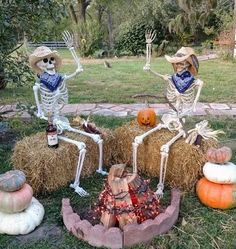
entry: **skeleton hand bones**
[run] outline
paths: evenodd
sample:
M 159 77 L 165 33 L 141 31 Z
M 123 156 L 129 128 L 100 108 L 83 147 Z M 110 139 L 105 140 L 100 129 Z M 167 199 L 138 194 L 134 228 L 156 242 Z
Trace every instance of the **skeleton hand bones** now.
M 74 39 L 73 35 L 66 30 L 67 31 L 65 31 L 62 33 L 63 39 L 67 47 L 67 48 L 72 49 L 74 46 Z
M 62 35 L 63 35 L 63 39 L 68 49 L 70 50 L 73 57 L 77 65 L 76 74 L 81 72 L 83 71 L 82 64 L 81 66 L 80 61 L 74 49 L 74 38 L 72 34 L 68 31 L 66 31 L 68 30 L 64 31 Z
M 156 37 L 156 31 L 154 30 L 155 31 L 149 30 L 148 29 L 145 33 L 146 42 L 147 44 L 151 44 L 154 40 Z
M 155 38 L 156 36 L 156 31 L 154 30 L 155 31 L 149 30 L 147 30 L 145 34 L 146 42 L 146 64 L 143 68 L 144 71 L 146 71 L 150 70 L 150 66 L 151 54 L 151 44 Z

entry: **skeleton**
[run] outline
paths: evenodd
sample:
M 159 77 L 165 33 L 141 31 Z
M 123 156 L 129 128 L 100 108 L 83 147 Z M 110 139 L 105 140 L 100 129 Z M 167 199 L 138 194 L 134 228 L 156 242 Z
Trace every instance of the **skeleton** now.
M 159 198 L 163 197 L 164 183 L 169 153 L 171 145 L 175 143 L 179 138 L 186 138 L 187 136 L 186 142 L 190 144 L 194 144 L 199 134 L 205 139 L 212 138 L 216 139 L 217 134 L 221 132 L 217 131 L 213 131 L 207 126 L 208 122 L 205 120 L 197 124 L 195 129 L 193 129 L 188 132 L 185 131 L 183 125 L 184 121 L 183 117 L 187 115 L 196 110 L 196 105 L 198 101 L 203 84 L 203 81 L 195 78 L 191 85 L 184 91 L 180 92 L 172 81 L 172 77 L 169 75 L 163 75 L 156 72 L 152 71 L 150 67 L 151 57 L 151 45 L 156 36 L 155 32 L 148 31 L 145 35 L 146 39 L 146 63 L 144 67 L 144 71 L 149 71 L 155 75 L 165 80 L 167 84 L 167 89 L 166 96 L 170 104 L 172 102 L 173 110 L 163 115 L 161 121 L 157 126 L 143 134 L 135 137 L 133 144 L 133 170 L 136 174 L 137 170 L 137 153 L 138 147 L 148 135 L 152 134 L 152 133 L 162 129 L 167 129 L 170 131 L 175 131 L 176 135 L 169 141 L 160 148 L 161 157 L 160 168 L 160 175 L 156 193 Z M 175 71 L 179 74 L 189 70 L 191 64 L 187 61 L 188 55 L 185 59 L 177 63 L 173 64 Z M 176 56 L 180 57 L 184 55 L 177 52 Z M 196 96 L 195 94 L 195 90 L 197 90 Z
M 99 150 L 99 163 L 98 167 L 97 172 L 107 176 L 107 172 L 104 171 L 102 167 L 103 161 L 103 141 L 100 136 L 100 135 L 88 133 L 71 127 L 68 119 L 60 114 L 60 112 L 63 106 L 68 103 L 68 92 L 66 84 L 67 80 L 72 78 L 81 73 L 83 69 L 78 58 L 73 45 L 73 37 L 67 30 L 63 34 L 63 39 L 68 48 L 72 55 L 77 67 L 74 73 L 67 75 L 62 76 L 57 73 L 57 69 L 56 65 L 58 66 L 54 57 L 52 56 L 53 52 L 50 53 L 39 60 L 36 60 L 34 65 L 32 61 L 30 66 L 40 69 L 40 73 L 47 73 L 47 75 L 54 77 L 62 77 L 60 82 L 58 86 L 53 91 L 51 90 L 41 82 L 36 82 L 33 88 L 36 103 L 37 107 L 37 117 L 43 119 L 48 120 L 48 113 L 52 114 L 53 119 L 53 123 L 57 126 L 59 136 L 58 137 L 59 139 L 69 143 L 75 144 L 79 150 L 79 154 L 75 178 L 74 183 L 69 186 L 74 188 L 76 193 L 77 193 L 81 196 L 86 196 L 90 194 L 81 187 L 80 186 L 80 177 L 86 152 L 86 147 L 85 143 L 78 141 L 73 140 L 61 135 L 64 131 L 68 131 L 77 133 L 91 138 L 94 142 L 98 144 Z M 37 49 L 47 50 L 51 51 L 48 47 L 40 47 Z M 35 57 L 32 54 L 30 59 L 33 61 Z M 39 98 L 40 94 L 41 104 Z M 59 60 L 59 56 L 57 59 Z

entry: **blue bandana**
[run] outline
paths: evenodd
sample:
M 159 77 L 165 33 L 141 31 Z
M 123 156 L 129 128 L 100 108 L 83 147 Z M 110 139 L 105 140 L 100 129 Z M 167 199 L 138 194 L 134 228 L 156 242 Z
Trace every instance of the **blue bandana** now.
M 56 90 L 63 79 L 63 78 L 60 74 L 56 73 L 53 75 L 51 75 L 46 72 L 42 73 L 44 74 L 38 75 L 39 80 L 40 78 L 40 83 L 44 84 L 48 89 L 52 92 Z
M 181 74 L 177 73 L 173 75 L 172 75 L 171 79 L 172 81 L 179 93 L 184 93 L 192 84 L 195 79 L 192 74 L 188 71 L 185 71 Z

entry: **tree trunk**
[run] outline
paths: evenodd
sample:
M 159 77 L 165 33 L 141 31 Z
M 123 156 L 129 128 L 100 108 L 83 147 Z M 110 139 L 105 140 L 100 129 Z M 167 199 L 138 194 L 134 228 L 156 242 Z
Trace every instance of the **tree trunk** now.
M 4 71 L 1 67 L 0 70 L 0 90 L 2 90 L 6 88 L 7 84 L 6 79 L 5 81 Z
M 110 10 L 108 9 L 107 13 L 108 15 L 108 24 L 107 22 L 108 27 L 109 41 L 109 50 L 112 50 L 114 48 L 114 44 L 113 29 L 112 14 Z
M 78 22 L 76 14 L 74 8 L 72 4 L 70 4 L 69 7 L 69 13 L 73 22 L 77 24 Z
M 97 9 L 98 13 L 97 14 L 98 22 L 101 28 L 102 24 L 102 16 L 104 11 L 104 7 L 100 5 L 99 5 Z
M 233 55 L 235 59 L 236 57 L 236 0 L 234 0 L 234 52 Z
M 90 0 L 78 0 L 77 2 L 79 7 L 78 8 L 79 14 L 78 18 L 79 17 L 78 19 L 83 22 L 85 23 L 86 21 L 86 10 L 90 3 Z

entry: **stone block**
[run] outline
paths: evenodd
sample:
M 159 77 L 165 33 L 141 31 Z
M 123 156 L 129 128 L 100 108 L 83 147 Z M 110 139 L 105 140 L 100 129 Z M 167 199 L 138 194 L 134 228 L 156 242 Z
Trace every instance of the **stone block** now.
M 109 229 L 105 232 L 103 239 L 103 246 L 107 247 L 108 248 L 116 249 L 123 248 L 123 232 L 118 228 L 114 227 Z
M 117 112 L 124 111 L 126 111 L 124 110 L 126 109 L 121 106 L 117 106 L 119 105 L 115 106 L 111 108 L 110 109 Z
M 103 238 L 105 234 L 105 232 L 108 230 L 102 225 L 98 225 L 100 224 L 93 226 L 92 226 L 87 235 L 85 239 L 87 240 L 90 245 L 94 246 L 99 247 L 103 246 Z
M 96 104 L 90 104 L 84 103 L 86 104 L 78 104 L 77 107 L 78 107 L 77 112 L 88 111 L 90 111 L 96 108 Z
M 62 114 L 74 114 L 76 113 L 78 108 L 78 104 L 68 104 L 64 106 L 61 111 Z
M 97 104 L 98 107 L 104 109 L 108 109 L 116 106 L 116 104 L 105 103 L 103 104 Z
M 76 223 L 80 221 L 80 216 L 73 212 L 73 211 L 70 205 L 70 203 L 69 199 L 62 199 L 62 208 L 61 212 L 63 217 L 63 221 L 67 229 L 68 229 L 71 233 Z
M 230 108 L 227 104 L 221 103 L 211 103 L 209 104 L 212 109 L 215 110 L 229 110 Z
M 72 231 L 73 234 L 77 237 L 81 239 L 83 239 L 87 241 L 89 241 L 88 238 L 90 231 L 91 230 L 93 226 L 92 225 L 89 221 L 85 220 L 82 220 L 78 222 L 74 225 L 74 229 Z

